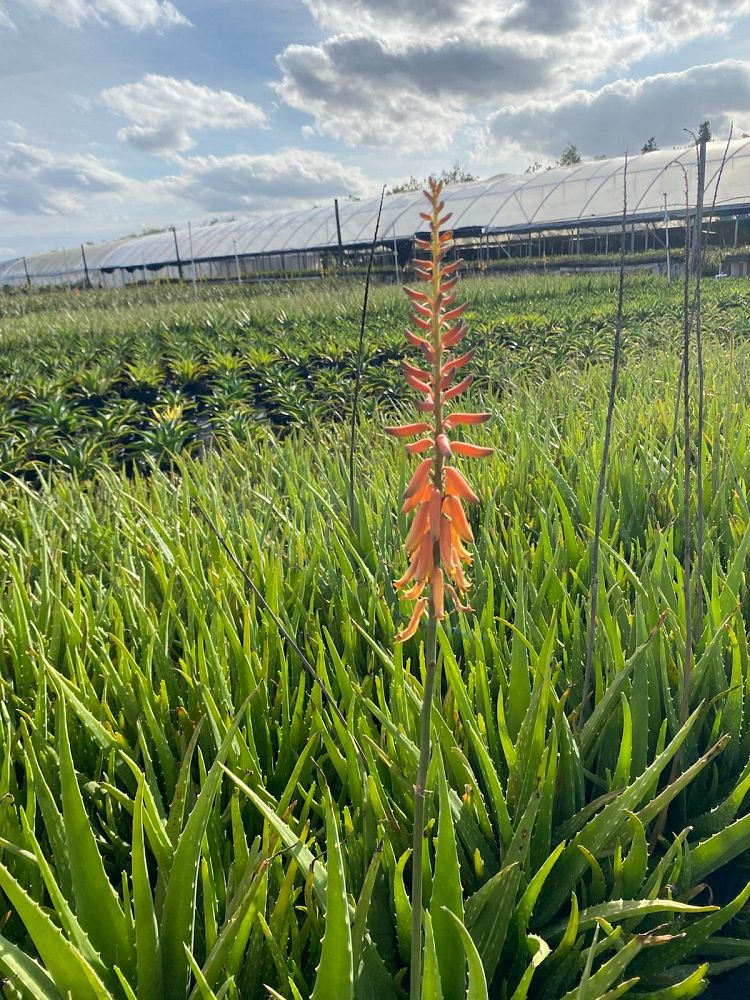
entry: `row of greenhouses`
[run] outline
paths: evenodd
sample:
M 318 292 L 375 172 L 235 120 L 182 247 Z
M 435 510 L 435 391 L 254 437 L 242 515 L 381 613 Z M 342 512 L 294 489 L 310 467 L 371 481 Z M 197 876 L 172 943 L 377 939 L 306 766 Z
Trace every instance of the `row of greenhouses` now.
M 202 226 L 170 227 L 160 232 L 97 245 L 87 244 L 0 263 L 0 287 L 29 285 L 112 286 L 156 280 L 242 280 L 262 275 L 312 275 L 356 265 L 373 240 L 380 199 L 334 201 L 315 208 L 245 218 Z M 444 194 L 458 243 L 477 261 L 556 253 L 605 252 L 617 247 L 624 200 L 625 157 L 597 160 L 520 176 L 503 173 L 486 180 L 452 186 Z M 679 242 L 681 230 L 696 201 L 698 166 L 695 146 L 683 149 L 658 151 L 631 157 L 627 162 L 627 246 L 630 251 L 656 249 Z M 734 220 L 735 226 L 750 215 L 750 140 L 744 138 L 727 143 L 716 141 L 707 145 L 705 205 L 716 218 Z M 422 230 L 422 195 L 419 191 L 390 195 L 385 198 L 379 230 L 378 261 L 395 271 L 410 260 L 413 237 Z

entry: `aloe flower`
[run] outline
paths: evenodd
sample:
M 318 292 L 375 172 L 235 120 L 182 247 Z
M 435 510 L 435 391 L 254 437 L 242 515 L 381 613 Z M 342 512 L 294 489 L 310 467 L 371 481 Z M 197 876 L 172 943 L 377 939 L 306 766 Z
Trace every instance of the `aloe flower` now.
M 443 263 L 453 244 L 452 233 L 440 231 L 452 215 L 443 213 L 442 183 L 431 179 L 425 194 L 430 203 L 430 213 L 419 213 L 429 225 L 430 239 L 415 241 L 418 249 L 429 253 L 429 258 L 414 260 L 416 275 L 429 286 L 427 290 L 405 289 L 413 304 L 412 324 L 418 332 L 406 329 L 407 340 L 420 350 L 428 367 L 424 369 L 404 361 L 405 381 L 422 397 L 416 406 L 425 418 L 412 424 L 386 428 L 387 433 L 399 438 L 418 438 L 405 446 L 409 454 L 429 454 L 418 464 L 404 493 L 403 512 L 415 512 L 404 544 L 409 560 L 408 570 L 394 585 L 405 599 L 416 601 L 409 623 L 395 638 L 400 643 L 414 635 L 425 612 L 439 621 L 445 617 L 445 593 L 458 611 L 471 611 L 463 598 L 470 586 L 463 569 L 473 561 L 465 545 L 474 539 L 462 502 L 477 502 L 477 496 L 461 472 L 451 463 L 454 456 L 485 457 L 493 450 L 460 441 L 451 442 L 447 434 L 456 427 L 484 423 L 490 414 L 446 410 L 449 405 L 471 386 L 473 376 L 456 377 L 473 358 L 473 350 L 454 357 L 446 352 L 459 344 L 467 332 L 462 317 L 469 303 L 455 304 L 460 260 Z M 423 595 L 429 584 L 428 597 Z

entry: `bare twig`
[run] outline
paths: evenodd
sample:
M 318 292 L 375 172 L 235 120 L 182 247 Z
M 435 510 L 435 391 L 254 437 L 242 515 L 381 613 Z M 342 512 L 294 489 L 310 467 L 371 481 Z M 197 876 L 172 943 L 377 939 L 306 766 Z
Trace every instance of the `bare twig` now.
M 684 472 L 683 489 L 683 526 L 684 530 L 683 579 L 686 622 L 685 651 L 683 666 L 683 689 L 679 720 L 680 728 L 687 720 L 690 691 L 690 681 L 692 666 L 692 616 L 691 611 L 692 536 L 690 512 L 692 469 L 690 427 L 690 335 L 691 329 L 690 290 L 690 265 L 692 254 L 690 243 L 689 192 L 687 176 L 685 182 L 686 212 L 686 235 L 685 268 L 683 299 L 683 369 L 684 373 L 683 402 Z M 679 752 L 674 759 L 679 769 Z
M 602 454 L 600 467 L 596 505 L 595 526 L 591 552 L 592 573 L 591 590 L 591 600 L 588 625 L 586 663 L 580 713 L 578 717 L 578 727 L 579 733 L 585 723 L 592 677 L 599 581 L 599 558 L 603 513 L 603 505 L 606 488 L 606 477 L 620 361 L 623 318 L 624 280 L 625 272 L 625 249 L 627 206 L 627 179 L 628 159 L 626 153 L 623 176 L 623 205 L 617 309 L 615 324 L 613 354 L 609 395 Z
M 703 615 L 703 593 L 702 589 L 704 544 L 704 525 L 703 468 L 705 408 L 704 373 L 702 342 L 702 278 L 705 256 L 705 249 L 702 236 L 703 202 L 705 188 L 706 144 L 704 139 L 700 145 L 698 156 L 698 226 L 696 231 L 700 240 L 695 249 L 698 259 L 695 271 L 696 277 L 695 301 L 694 306 L 696 338 L 696 356 L 698 371 L 698 386 L 699 400 L 698 404 L 697 505 L 696 599 L 696 616 L 700 627 Z M 709 221 L 709 226 L 714 213 L 720 185 L 733 133 L 733 124 L 728 137 L 715 185 Z
M 679 716 L 679 729 L 683 727 L 688 715 L 692 668 L 692 535 L 691 527 L 690 507 L 692 476 L 691 442 L 690 435 L 690 349 L 691 315 L 690 293 L 691 251 L 689 188 L 687 173 L 685 173 L 685 265 L 683 289 L 683 355 L 682 359 L 684 464 L 683 495 L 683 593 L 685 612 L 685 646 L 683 662 L 683 674 L 682 695 Z M 651 849 L 655 846 L 666 826 L 668 806 L 664 807 L 657 819 L 651 839 Z M 681 749 L 673 756 L 668 785 L 674 781 L 680 769 Z
M 371 274 L 386 188 L 384 184 L 382 191 L 373 238 L 369 254 L 364 291 L 357 356 L 357 363 L 351 415 L 349 454 L 349 497 L 350 515 L 353 523 L 355 516 L 355 493 L 354 470 L 359 400 L 361 389 L 364 343 Z
M 704 415 L 704 388 L 705 384 L 702 345 L 701 311 L 702 299 L 702 275 L 704 260 L 704 251 L 702 230 L 705 187 L 706 153 L 706 140 L 701 140 L 698 149 L 698 166 L 694 258 L 695 283 L 694 318 L 696 341 L 696 360 L 698 380 L 697 471 L 696 475 L 697 497 L 696 558 L 695 569 L 696 589 L 695 600 L 696 618 L 699 630 L 703 615 L 702 574 L 704 525 L 703 466 Z

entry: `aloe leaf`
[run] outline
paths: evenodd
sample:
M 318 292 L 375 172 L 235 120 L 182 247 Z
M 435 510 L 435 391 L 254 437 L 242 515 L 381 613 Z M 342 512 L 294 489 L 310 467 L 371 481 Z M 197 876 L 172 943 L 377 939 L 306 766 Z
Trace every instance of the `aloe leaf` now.
M 740 911 L 750 898 L 750 882 L 728 905 L 688 925 L 681 934 L 657 949 L 640 957 L 634 971 L 641 976 L 652 975 L 661 970 L 678 964 L 695 952 L 704 942 L 719 930 Z
M 512 995 L 511 1000 L 526 1000 L 533 976 L 536 970 L 547 958 L 551 952 L 548 944 L 544 939 L 536 935 L 529 935 L 527 939 L 528 944 L 534 949 L 529 962 L 516 989 Z
M 106 987 L 99 974 L 72 945 L 49 917 L 18 883 L 4 865 L 0 864 L 0 885 L 25 926 L 54 984 L 65 998 L 69 994 L 79 1000 L 113 1000 L 113 996 Z
M 159 1000 L 163 995 L 162 968 L 159 947 L 157 919 L 150 885 L 145 850 L 143 822 L 143 794 L 142 785 L 138 787 L 133 820 L 132 869 L 133 896 L 135 919 L 137 979 L 140 1000 Z
M 63 996 L 48 973 L 36 961 L 7 939 L 0 935 L 0 970 L 4 971 L 13 981 L 16 985 L 21 987 L 35 1000 L 63 1000 Z
M 352 1000 L 354 989 L 354 976 L 351 934 L 344 867 L 339 838 L 338 828 L 330 793 L 326 786 L 325 790 L 326 806 L 327 875 L 327 904 L 325 918 L 325 930 L 322 943 L 321 956 L 311 1000 L 326 1000 L 330 997 Z
M 462 940 L 468 965 L 468 987 L 465 1000 L 489 1000 L 484 967 L 479 953 L 470 933 L 456 915 L 450 911 L 446 911 L 454 924 Z
M 710 874 L 739 856 L 750 847 L 750 813 L 732 823 L 724 829 L 691 848 L 691 877 L 694 882 L 701 882 Z
M 224 761 L 245 714 L 247 700 L 229 727 L 215 759 L 208 773 L 175 849 L 164 899 L 159 928 L 159 937 L 162 959 L 162 969 L 165 1000 L 184 1000 L 188 985 L 189 965 L 185 948 L 192 949 L 195 915 L 195 902 L 202 843 L 215 798 L 220 786 Z
M 639 1000 L 693 1000 L 702 993 L 709 986 L 706 977 L 709 967 L 708 962 L 697 968 L 687 977 L 671 985 L 648 992 L 639 992 L 638 996 Z
M 613 842 L 627 821 L 627 816 L 638 804 L 678 750 L 695 724 L 701 712 L 700 706 L 692 714 L 681 729 L 669 744 L 655 759 L 646 771 L 641 775 L 613 801 L 607 804 L 574 838 L 563 853 L 556 867 L 557 876 L 549 893 L 544 898 L 541 911 L 536 918 L 540 927 L 551 918 L 568 897 L 578 880 L 586 869 L 587 861 L 578 849 L 579 845 L 583 846 L 594 856 L 604 846 Z
M 600 1000 L 624 972 L 642 949 L 644 943 L 638 938 L 633 938 L 622 947 L 616 954 L 599 968 L 596 973 L 592 974 L 575 989 L 566 994 L 563 1000 Z M 638 982 L 637 977 L 629 980 L 628 989 Z
M 463 922 L 463 899 L 458 856 L 447 782 L 440 752 L 436 749 L 439 801 L 438 831 L 435 861 L 435 868 L 430 906 L 430 914 L 440 972 L 440 980 L 445 1000 L 463 1000 L 465 992 L 465 964 L 463 954 L 450 945 L 455 939 L 455 928 L 445 912 L 450 911 Z
M 491 980 L 499 962 L 512 913 L 521 875 L 521 866 L 517 861 L 503 868 L 500 872 L 487 882 L 467 901 L 465 909 L 465 924 L 480 955 L 488 979 Z
M 64 698 L 58 701 L 58 746 L 63 820 L 68 844 L 76 847 L 69 852 L 69 863 L 75 901 L 76 917 L 107 966 L 111 968 L 116 965 L 127 971 L 133 968 L 134 951 L 127 922 L 118 897 L 108 879 L 83 800 L 74 768 L 69 741 Z
M 381 840 L 371 858 L 355 909 L 354 917 L 352 925 L 352 943 L 353 967 L 357 976 L 359 970 L 363 943 L 375 884 L 381 869 L 383 846 L 383 840 Z
M 424 920 L 425 946 L 424 953 L 423 975 L 421 987 L 421 994 L 422 1000 L 443 1000 L 443 994 L 441 983 L 439 963 L 433 931 L 432 921 L 429 913 L 425 911 Z M 463 991 L 461 995 L 461 1000 L 465 995 Z M 446 920 L 451 919 L 446 916 Z

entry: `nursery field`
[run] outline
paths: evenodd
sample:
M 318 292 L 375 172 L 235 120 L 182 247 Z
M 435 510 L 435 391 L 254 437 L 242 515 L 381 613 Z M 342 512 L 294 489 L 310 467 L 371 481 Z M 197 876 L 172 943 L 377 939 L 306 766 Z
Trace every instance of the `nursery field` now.
M 415 419 L 400 360 L 416 356 L 403 337 L 409 305 L 400 288 L 373 288 L 364 343 L 353 506 L 349 498 L 348 447 L 362 288 L 321 284 L 291 288 L 174 289 L 0 294 L 0 995 L 15 1000 L 256 1000 L 399 1000 L 410 990 L 412 841 L 425 658 L 421 633 L 395 644 L 412 610 L 392 584 L 406 569 L 402 496 L 416 461 L 383 432 L 386 425 Z M 468 468 L 479 502 L 470 506 L 473 613 L 454 612 L 438 625 L 438 681 L 429 716 L 434 747 L 428 772 L 421 880 L 425 918 L 421 1000 L 614 1000 L 621 996 L 683 1000 L 722 989 L 750 958 L 750 282 L 705 281 L 702 308 L 706 432 L 687 452 L 702 478 L 702 560 L 687 627 L 684 582 L 684 445 L 675 407 L 682 334 L 682 287 L 631 275 L 625 284 L 623 350 L 604 503 L 591 697 L 582 711 L 592 573 L 591 546 L 612 356 L 618 277 L 537 277 L 462 281 L 474 381 L 465 406 L 491 415 L 464 437 L 495 452 Z M 687 690 L 683 667 L 689 634 L 693 653 Z M 694 482 L 688 521 L 699 515 Z

